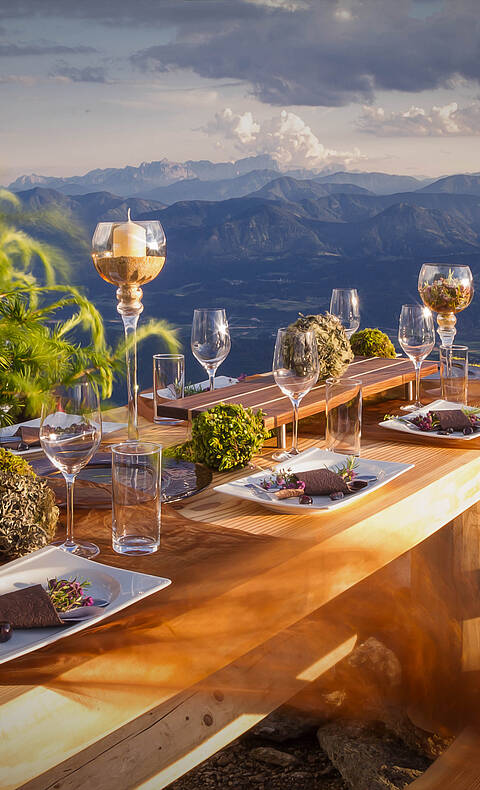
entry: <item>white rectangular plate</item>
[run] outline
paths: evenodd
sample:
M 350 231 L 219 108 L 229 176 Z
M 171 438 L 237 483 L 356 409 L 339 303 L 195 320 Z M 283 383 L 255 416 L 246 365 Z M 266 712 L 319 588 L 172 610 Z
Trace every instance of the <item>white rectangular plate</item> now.
M 225 376 L 216 376 L 214 383 L 215 390 L 230 386 L 234 384 L 238 383 L 238 379 Z M 193 386 L 197 388 L 201 388 L 201 391 L 208 391 L 209 387 L 209 380 L 203 380 L 205 381 L 195 383 Z M 172 399 L 168 390 L 160 390 L 158 393 L 159 397 L 163 397 L 167 399 Z M 153 392 L 148 392 L 144 393 L 141 393 L 141 397 L 152 400 L 153 398 Z
M 256 503 L 276 512 L 296 514 L 310 512 L 318 512 L 335 510 L 361 498 L 376 490 L 413 467 L 413 464 L 407 464 L 358 458 L 358 465 L 355 470 L 360 475 L 375 475 L 378 479 L 373 481 L 366 487 L 339 500 L 332 501 L 329 496 L 315 496 L 311 505 L 301 505 L 297 498 L 278 500 L 272 492 L 265 492 L 268 498 L 263 498 L 263 492 L 253 489 L 247 488 L 245 484 L 254 483 L 259 484 L 269 473 L 264 471 L 242 478 L 231 483 L 226 483 L 215 487 L 215 490 L 225 494 Z M 274 469 L 288 469 L 297 473 L 303 471 L 325 467 L 330 468 L 336 467 L 345 463 L 347 456 L 317 448 L 312 448 L 278 465 Z
M 12 437 L 20 426 L 36 427 L 40 427 L 40 417 L 29 421 L 25 421 L 20 423 L 0 428 L 0 437 Z M 102 421 L 102 434 L 107 434 L 126 427 L 125 423 L 119 423 Z M 25 456 L 34 453 L 42 452 L 40 445 L 23 451 L 10 450 L 15 455 Z
M 480 432 L 464 435 L 461 431 L 456 431 L 450 434 L 444 435 L 438 435 L 436 431 L 428 432 L 421 431 L 419 428 L 408 421 L 413 416 L 417 416 L 421 414 L 425 414 L 429 411 L 455 409 L 468 409 L 469 407 L 456 403 L 446 401 L 439 399 L 428 404 L 420 409 L 409 412 L 398 419 L 391 420 L 385 420 L 379 423 L 381 427 L 416 435 L 424 438 L 442 440 L 457 440 L 468 441 L 476 438 L 480 438 Z M 472 412 L 477 410 L 472 408 Z
M 39 584 L 46 586 L 47 580 L 54 577 L 72 579 L 76 577 L 89 580 L 91 584 L 88 590 L 88 595 L 110 601 L 97 617 L 55 628 L 19 629 L 13 631 L 12 637 L 8 642 L 0 643 L 0 664 L 52 643 L 58 640 L 97 624 L 111 615 L 165 587 L 172 583 L 169 579 L 121 569 L 71 555 L 59 548 L 49 546 L 9 563 L 0 568 L 0 595 L 23 587 Z

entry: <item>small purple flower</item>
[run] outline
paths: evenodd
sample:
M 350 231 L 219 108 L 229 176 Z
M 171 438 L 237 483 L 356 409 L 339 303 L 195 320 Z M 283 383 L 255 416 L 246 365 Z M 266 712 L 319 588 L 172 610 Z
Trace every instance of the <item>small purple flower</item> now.
M 285 478 L 280 476 L 280 477 L 277 478 L 277 484 L 280 486 L 284 486 L 286 483 Z
M 94 599 L 90 596 L 85 596 L 82 602 L 82 606 L 93 606 L 94 604 Z

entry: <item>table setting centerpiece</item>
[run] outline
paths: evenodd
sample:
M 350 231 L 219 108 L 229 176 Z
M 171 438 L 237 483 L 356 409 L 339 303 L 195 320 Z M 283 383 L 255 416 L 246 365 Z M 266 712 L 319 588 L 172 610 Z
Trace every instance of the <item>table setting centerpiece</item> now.
M 142 298 L 143 294 L 141 286 L 153 280 L 163 268 L 166 260 L 166 241 L 164 232 L 160 222 L 155 220 L 135 222 L 131 220 L 129 208 L 126 222 L 101 222 L 97 224 L 92 241 L 92 255 L 94 266 L 102 278 L 113 285 L 117 285 L 117 309 L 123 320 L 125 336 L 125 348 L 127 371 L 128 418 L 128 439 L 133 440 L 138 439 L 138 394 L 136 337 L 138 320 L 143 309 Z

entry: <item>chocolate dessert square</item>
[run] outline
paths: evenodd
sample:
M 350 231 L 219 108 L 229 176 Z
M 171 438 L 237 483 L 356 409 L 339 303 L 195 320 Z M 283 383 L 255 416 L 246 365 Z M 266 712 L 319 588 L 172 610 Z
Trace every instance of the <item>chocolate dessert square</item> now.
M 440 424 L 440 429 L 443 430 L 452 429 L 456 431 L 461 431 L 467 427 L 472 427 L 469 419 L 462 410 L 458 409 L 459 410 L 439 410 L 437 414 Z
M 38 584 L 16 590 L 0 596 L 0 621 L 8 622 L 14 628 L 36 628 L 61 626 L 63 623 L 54 607 L 48 594 L 42 586 Z
M 339 475 L 331 470 L 326 468 L 311 470 L 296 473 L 297 480 L 305 483 L 304 494 L 312 496 L 327 495 L 336 492 L 350 493 L 348 487 L 344 479 Z

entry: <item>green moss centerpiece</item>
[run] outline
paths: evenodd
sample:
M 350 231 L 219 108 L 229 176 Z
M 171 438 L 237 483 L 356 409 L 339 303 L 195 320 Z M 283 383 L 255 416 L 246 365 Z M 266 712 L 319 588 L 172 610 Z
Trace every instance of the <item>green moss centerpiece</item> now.
M 326 311 L 326 314 L 308 315 L 299 314 L 299 318 L 287 329 L 304 331 L 313 330 L 317 340 L 319 363 L 319 380 L 324 380 L 329 377 L 339 377 L 347 368 L 354 356 L 346 333 L 339 319 Z
M 352 350 L 355 356 L 372 357 L 395 358 L 396 354 L 394 346 L 388 336 L 383 332 L 377 328 L 367 328 L 353 334 L 350 340 Z
M 164 450 L 164 456 L 184 460 L 205 463 L 209 468 L 221 471 L 244 467 L 261 448 L 264 442 L 271 434 L 265 429 L 261 410 L 254 413 L 252 409 L 236 404 L 220 403 L 192 419 L 192 439 L 180 445 Z
M 0 560 L 11 560 L 46 546 L 51 542 L 55 534 L 59 511 L 55 503 L 55 495 L 46 482 L 38 477 L 26 460 L 18 457 L 8 451 L 0 449 Z

